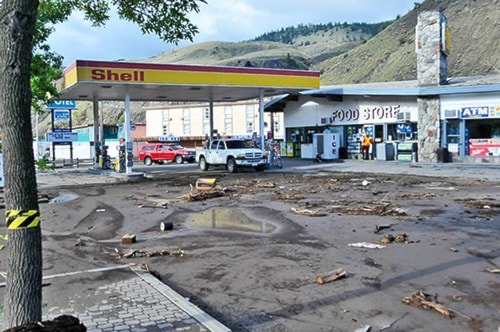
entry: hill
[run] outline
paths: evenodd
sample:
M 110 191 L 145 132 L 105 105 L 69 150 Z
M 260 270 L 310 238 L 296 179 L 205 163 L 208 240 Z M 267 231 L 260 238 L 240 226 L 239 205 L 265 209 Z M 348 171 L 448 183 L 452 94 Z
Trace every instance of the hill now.
M 311 68 L 321 71 L 322 85 L 346 83 L 380 82 L 416 79 L 415 29 L 418 13 L 422 11 L 441 10 L 447 18 L 451 33 L 451 52 L 449 56 L 449 68 L 448 73 L 450 77 L 485 75 L 500 73 L 500 8 L 498 0 L 427 0 L 398 20 L 364 44 L 344 54 L 329 59 Z
M 374 24 L 358 23 L 349 24 L 345 23 L 309 25 L 299 25 L 264 34 L 251 41 L 231 42 L 216 41 L 196 44 L 176 50 L 166 52 L 148 59 L 138 60 L 144 62 L 193 64 L 210 65 L 258 67 L 273 68 L 300 69 L 306 70 L 319 63 L 334 56 L 344 53 L 362 44 L 377 34 L 393 21 Z

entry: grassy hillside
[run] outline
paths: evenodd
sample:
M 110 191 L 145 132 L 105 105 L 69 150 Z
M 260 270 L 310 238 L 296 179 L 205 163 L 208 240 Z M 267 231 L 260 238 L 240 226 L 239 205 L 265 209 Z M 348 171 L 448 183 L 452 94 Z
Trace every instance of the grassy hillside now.
M 320 71 L 323 85 L 347 83 L 377 82 L 416 79 L 415 29 L 418 13 L 422 11 L 435 10 L 441 10 L 447 18 L 451 33 L 451 52 L 449 58 L 449 69 L 448 73 L 450 77 L 483 75 L 488 74 L 500 73 L 500 6 L 497 0 L 427 0 L 366 43 L 344 54 L 332 58 L 311 67 Z
M 220 41 L 200 43 L 161 54 L 142 61 L 160 63 L 175 63 L 232 66 L 244 66 L 274 68 L 301 69 L 307 70 L 313 65 L 354 48 L 360 45 L 373 36 L 391 22 L 374 24 L 352 23 L 354 24 L 300 25 L 293 27 L 289 27 L 257 37 L 253 41 L 233 42 L 224 42 Z

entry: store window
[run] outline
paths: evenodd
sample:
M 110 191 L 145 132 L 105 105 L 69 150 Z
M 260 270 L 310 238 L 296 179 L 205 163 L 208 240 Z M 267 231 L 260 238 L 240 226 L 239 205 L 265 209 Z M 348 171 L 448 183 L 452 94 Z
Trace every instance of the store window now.
M 210 135 L 210 125 L 208 123 L 204 123 L 206 124 L 203 124 L 203 131 L 204 135 Z
M 253 122 L 247 122 L 246 127 L 246 133 L 249 134 L 253 133 L 254 129 L 254 125 Z
M 387 126 L 387 141 L 402 141 L 417 140 L 417 123 L 403 122 L 405 123 L 401 123 L 389 124 Z
M 465 124 L 467 148 L 466 155 L 478 157 L 500 156 L 500 119 L 494 119 L 482 120 L 479 119 L 475 120 L 467 120 Z
M 460 139 L 459 120 L 448 120 L 446 126 L 446 134 L 447 132 L 446 144 L 449 152 L 450 154 L 458 156 L 459 154 Z M 468 140 L 467 136 L 465 140 Z
M 169 125 L 163 125 L 162 128 L 162 135 L 169 135 Z

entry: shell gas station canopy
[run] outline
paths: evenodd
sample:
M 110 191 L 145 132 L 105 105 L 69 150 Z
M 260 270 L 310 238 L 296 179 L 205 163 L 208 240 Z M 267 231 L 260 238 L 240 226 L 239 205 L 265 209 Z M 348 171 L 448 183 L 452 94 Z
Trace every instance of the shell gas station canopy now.
M 293 94 L 303 90 L 319 88 L 320 84 L 320 77 L 319 72 L 308 71 L 242 67 L 227 67 L 192 65 L 89 61 L 77 60 L 63 71 L 64 76 L 60 86 L 60 99 L 71 100 L 125 100 L 127 93 L 131 101 L 169 101 L 224 102 L 253 99 L 262 96 L 272 96 L 289 93 Z
M 63 71 L 64 76 L 58 83 L 61 100 L 85 100 L 93 102 L 94 122 L 94 142 L 103 141 L 98 137 L 99 101 L 104 100 L 123 100 L 125 104 L 125 123 L 130 123 L 130 101 L 147 101 L 208 102 L 210 109 L 210 136 L 213 136 L 213 102 L 229 102 L 259 98 L 259 132 L 262 146 L 264 146 L 264 97 L 285 94 L 294 94 L 304 90 L 316 89 L 320 87 L 320 76 L 319 72 L 277 69 L 242 67 L 232 67 L 147 63 L 91 61 L 77 60 Z M 131 141 L 130 126 L 125 126 L 125 140 L 127 144 L 127 174 L 132 173 L 132 162 L 133 158 Z M 95 159 L 98 160 L 100 155 L 98 144 L 95 144 Z

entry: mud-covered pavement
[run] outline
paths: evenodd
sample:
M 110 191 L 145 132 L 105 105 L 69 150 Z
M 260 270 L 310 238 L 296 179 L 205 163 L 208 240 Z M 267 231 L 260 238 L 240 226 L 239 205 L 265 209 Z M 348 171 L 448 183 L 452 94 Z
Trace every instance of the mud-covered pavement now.
M 41 203 L 44 256 L 44 276 L 114 264 L 135 263 L 148 269 L 164 282 L 234 331 L 352 331 L 369 325 L 372 331 L 496 331 L 500 325 L 500 274 L 495 272 L 500 268 L 500 217 L 499 182 L 477 179 L 355 173 L 264 173 L 245 172 L 233 174 L 217 171 L 208 173 L 170 174 L 128 183 L 113 183 L 45 188 L 39 192 L 51 202 Z M 452 319 L 446 319 L 437 310 L 416 308 L 403 303 L 402 298 L 423 291 L 452 312 Z M 217 189 L 223 192 L 222 196 L 191 201 L 187 194 L 194 192 L 195 182 L 200 176 L 217 178 Z M 339 268 L 346 270 L 346 277 L 320 285 L 315 277 Z M 154 257 L 118 258 L 131 249 L 144 250 Z M 137 244 L 120 244 L 124 234 L 137 234 Z M 386 245 L 381 250 L 352 246 L 363 242 Z M 173 230 L 161 232 L 161 221 L 173 222 Z M 0 254 L 1 271 L 6 271 L 6 254 L 4 249 Z M 154 256 L 161 251 L 173 252 L 171 256 Z M 84 287 L 84 283 L 67 287 Z M 175 254 L 180 248 L 185 255 Z

